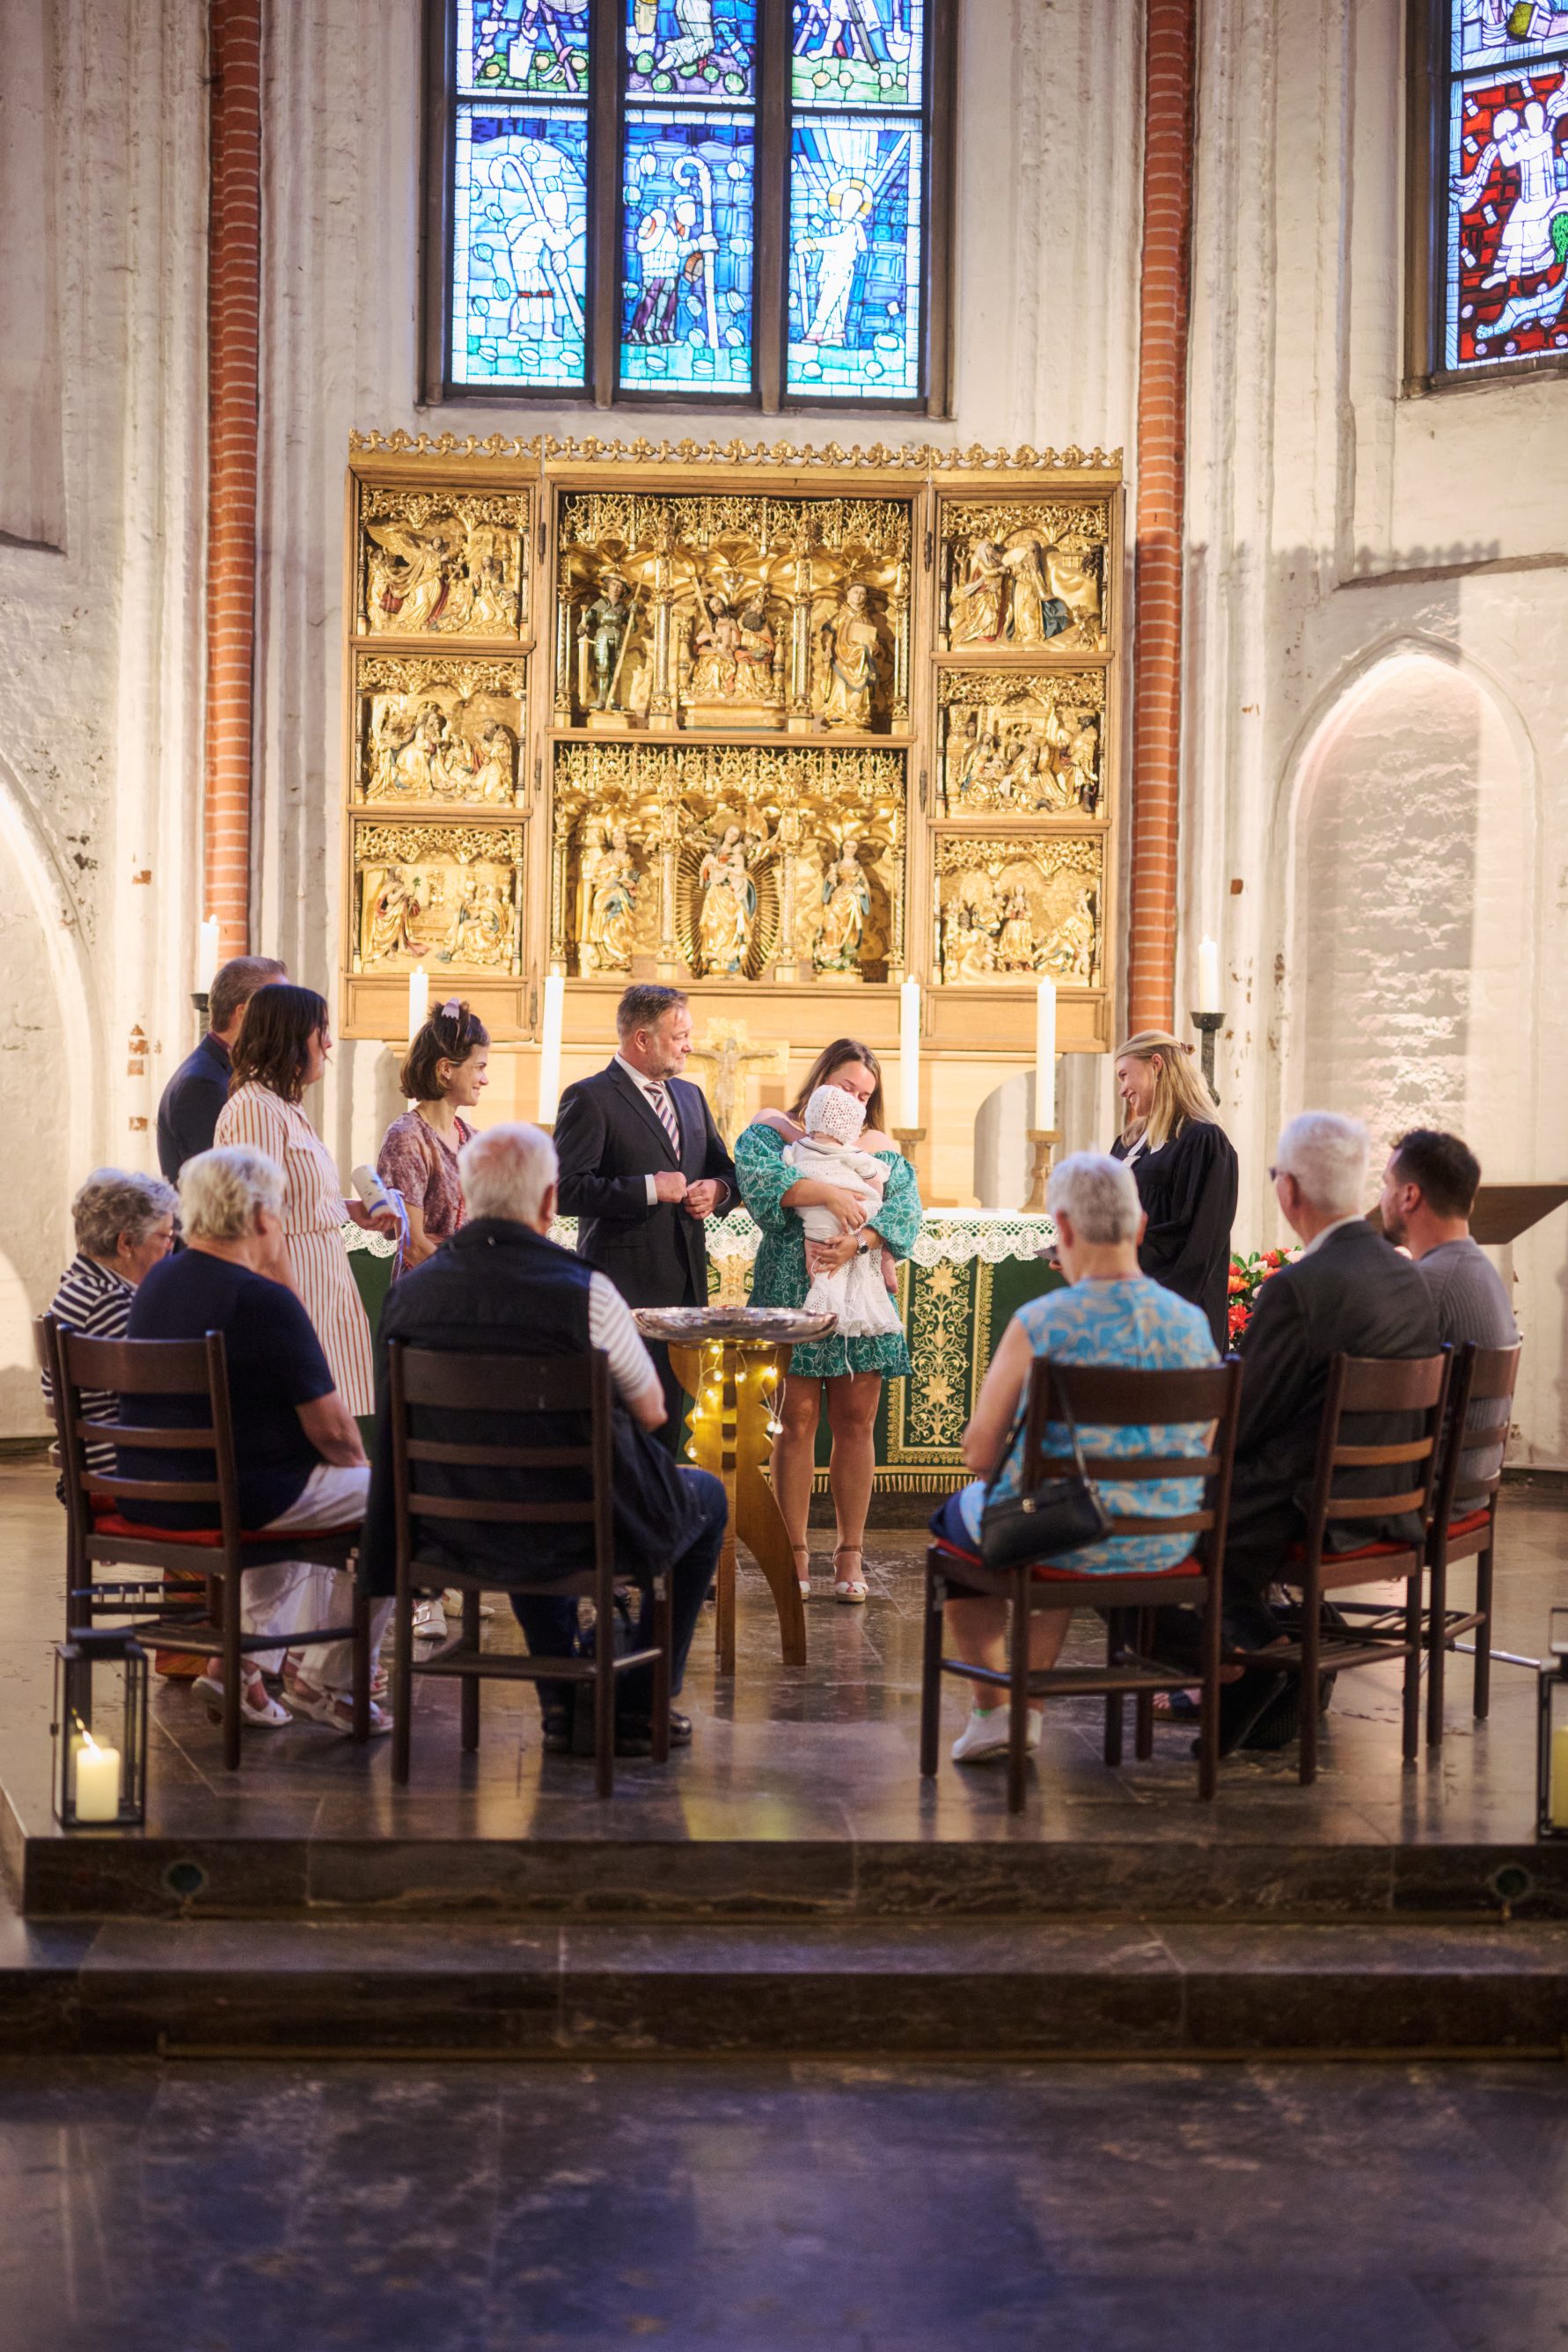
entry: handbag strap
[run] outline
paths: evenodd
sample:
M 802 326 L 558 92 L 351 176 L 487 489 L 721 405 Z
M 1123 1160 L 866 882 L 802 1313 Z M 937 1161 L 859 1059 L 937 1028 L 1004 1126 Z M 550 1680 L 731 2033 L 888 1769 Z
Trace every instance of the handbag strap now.
M 1078 1425 L 1054 1361 L 1047 1358 L 1046 1366 L 1054 1401 L 1068 1429 L 1077 1474 L 1087 1486 L 1089 1483 Z M 1012 1424 L 996 1469 L 985 1487 L 984 1500 L 989 1502 L 1008 1464 L 1026 1422 L 1029 1400 L 1029 1384 L 1026 1384 L 1023 1401 Z

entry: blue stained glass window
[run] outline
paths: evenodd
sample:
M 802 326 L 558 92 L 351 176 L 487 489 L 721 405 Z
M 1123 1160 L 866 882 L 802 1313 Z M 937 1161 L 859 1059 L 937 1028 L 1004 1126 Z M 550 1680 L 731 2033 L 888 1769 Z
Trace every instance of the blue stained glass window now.
M 918 117 L 879 121 L 835 114 L 795 115 L 792 134 L 787 383 L 790 394 L 805 398 L 886 401 L 920 394 L 922 124 Z
M 1516 360 L 1568 354 L 1568 11 L 1524 0 L 1454 0 L 1451 27 L 1441 364 L 1451 370 L 1478 371 Z
M 620 379 L 626 388 L 747 393 L 752 382 L 753 133 L 751 115 L 691 114 L 638 110 L 626 121 L 623 203 Z
M 511 383 L 538 390 L 582 388 L 586 377 L 587 120 L 584 110 L 562 107 L 536 114 L 486 114 L 460 108 L 456 126 L 451 372 L 455 383 L 483 385 Z
M 588 89 L 590 0 L 458 0 L 457 85 L 459 93 L 476 92 L 488 96 L 517 92 L 544 97 L 582 98 Z
M 864 108 L 919 107 L 922 101 L 926 0 L 793 0 L 793 94 L 797 106 L 834 105 Z
M 693 97 L 721 104 L 748 103 L 754 99 L 757 0 L 622 0 L 627 53 L 626 95 L 630 101 Z

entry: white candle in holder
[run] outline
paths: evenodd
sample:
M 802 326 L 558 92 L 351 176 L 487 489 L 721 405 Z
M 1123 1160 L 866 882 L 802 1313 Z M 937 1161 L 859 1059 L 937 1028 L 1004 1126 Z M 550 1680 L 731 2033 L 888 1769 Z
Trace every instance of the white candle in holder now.
M 908 978 L 900 983 L 900 1125 L 906 1131 L 919 1129 L 921 1122 L 921 1067 L 920 1064 L 921 992 L 919 979 Z
M 1038 1129 L 1054 1129 L 1056 1123 L 1056 1057 L 1057 993 L 1054 980 L 1044 976 L 1038 981 L 1037 999 L 1035 1124 Z
M 209 916 L 200 923 L 196 989 L 198 993 L 209 995 L 219 961 L 219 924 L 216 917 Z
M 541 1045 L 537 1118 L 541 1124 L 553 1125 L 560 1099 L 563 1019 L 564 979 L 559 974 L 551 974 L 544 980 L 543 1013 Z
M 410 971 L 408 988 L 407 1027 L 408 1039 L 411 1044 L 428 1018 L 429 982 L 428 974 L 422 966 Z
M 114 1822 L 119 1819 L 122 1762 L 118 1750 L 95 1743 L 90 1733 L 83 1729 L 75 1761 L 76 1817 L 82 1822 Z
M 1218 951 L 1217 945 L 1212 939 L 1205 937 L 1200 942 L 1198 950 L 1197 1002 L 1194 1010 L 1202 1014 L 1221 1012 Z

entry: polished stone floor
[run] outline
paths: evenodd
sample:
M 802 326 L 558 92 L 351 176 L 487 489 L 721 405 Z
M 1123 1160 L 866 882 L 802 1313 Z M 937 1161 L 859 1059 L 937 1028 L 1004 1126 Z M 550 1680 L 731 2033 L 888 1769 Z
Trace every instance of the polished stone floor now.
M 1012 2352 L 1542 2352 L 1568 2344 L 1568 2071 L 1547 2064 L 984 2066 L 852 2063 L 596 2066 L 11 2063 L 0 2065 L 0 2341 L 26 2352 L 605 2352 L 645 2341 L 733 2352 L 965 2352 L 972 2345 Z

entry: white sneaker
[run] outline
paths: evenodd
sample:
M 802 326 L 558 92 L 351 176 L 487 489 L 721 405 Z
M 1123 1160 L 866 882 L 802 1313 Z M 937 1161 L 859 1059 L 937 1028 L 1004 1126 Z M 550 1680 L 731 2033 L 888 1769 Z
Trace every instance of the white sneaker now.
M 952 1746 L 951 1752 L 954 1763 L 972 1763 L 1004 1757 L 1007 1752 L 1009 1711 L 1004 1704 L 989 1710 L 973 1706 L 965 1727 Z M 1027 1716 L 1026 1747 L 1029 1753 L 1038 1749 L 1044 1716 L 1040 1709 L 1030 1709 Z
M 460 1621 L 462 1614 L 463 1593 L 455 1588 L 448 1588 L 442 1593 L 441 1601 L 444 1614 L 447 1619 Z M 493 1618 L 495 1612 L 492 1604 L 481 1599 L 479 1612 L 481 1620 Z
M 416 1602 L 413 1622 L 413 1633 L 416 1640 L 444 1642 L 447 1639 L 447 1629 L 445 1612 L 440 1598 L 426 1598 Z

